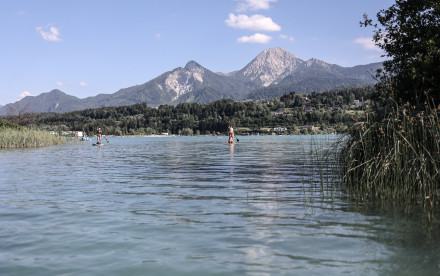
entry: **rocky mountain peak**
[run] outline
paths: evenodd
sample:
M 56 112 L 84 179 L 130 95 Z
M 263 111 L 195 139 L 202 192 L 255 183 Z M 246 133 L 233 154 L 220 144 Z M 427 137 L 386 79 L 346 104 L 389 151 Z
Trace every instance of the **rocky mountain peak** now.
M 262 86 L 267 86 L 288 75 L 292 73 L 296 69 L 298 65 L 303 63 L 304 61 L 300 59 L 291 53 L 281 48 L 277 47 L 278 48 L 270 48 L 265 50 L 261 53 L 243 69 L 238 73 L 252 80 L 259 79 Z
M 67 94 L 62 91 L 58 89 L 54 89 L 49 92 L 47 93 L 52 94 L 58 94 L 65 95 Z
M 266 65 L 266 67 L 272 67 L 274 68 L 279 67 L 283 67 L 285 68 L 290 66 L 299 62 L 304 62 L 293 54 L 279 47 L 275 48 L 269 48 L 265 50 L 261 53 L 251 62 L 260 65 Z
M 280 47 L 275 47 L 277 48 L 270 48 L 266 49 L 261 53 L 257 56 L 257 58 L 263 56 L 273 59 L 277 59 L 281 57 L 285 57 L 287 56 L 291 58 L 298 59 L 300 59 L 293 54 Z
M 193 61 L 189 61 L 185 66 L 184 69 L 188 71 L 194 72 L 198 72 L 203 71 L 204 68 L 199 64 L 196 62 L 192 60 Z
M 167 90 L 175 93 L 174 101 L 179 97 L 190 92 L 194 91 L 194 86 L 197 83 L 204 83 L 205 68 L 201 66 L 201 65 L 194 61 L 189 61 L 184 68 L 179 68 L 168 74 L 164 82 L 164 86 Z M 163 87 L 162 84 L 158 86 Z
M 325 67 L 327 67 L 331 65 L 321 60 L 314 58 L 310 58 L 312 59 L 307 60 L 305 64 L 308 68 L 309 67 L 313 65 L 317 65 Z

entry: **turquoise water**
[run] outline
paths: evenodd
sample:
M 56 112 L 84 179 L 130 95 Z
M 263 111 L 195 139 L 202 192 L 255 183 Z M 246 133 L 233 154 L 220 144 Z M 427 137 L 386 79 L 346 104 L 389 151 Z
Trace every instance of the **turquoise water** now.
M 264 137 L 239 137 L 240 142 L 233 146 L 227 145 L 224 137 L 112 138 L 100 148 L 88 143 L 34 149 L 0 150 L 0 275 L 342 275 L 437 275 L 440 270 L 440 245 L 436 226 L 424 227 L 419 215 L 405 216 L 397 209 L 357 205 L 345 199 L 341 190 L 320 181 L 331 179 L 326 169 L 331 162 L 320 154 L 338 137 L 334 136 L 268 136 Z

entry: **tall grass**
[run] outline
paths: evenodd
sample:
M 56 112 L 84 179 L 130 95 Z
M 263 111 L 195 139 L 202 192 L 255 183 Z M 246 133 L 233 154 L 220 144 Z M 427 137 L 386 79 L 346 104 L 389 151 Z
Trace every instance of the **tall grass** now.
M 436 108 L 432 103 L 425 102 L 423 108 L 417 108 L 409 104 L 401 105 L 394 104 L 385 116 L 372 113 L 368 114 L 366 122 L 358 123 L 353 127 L 348 140 L 340 155 L 343 168 L 343 180 L 350 194 L 360 201 L 379 199 L 383 203 L 388 203 L 406 206 L 421 205 L 433 208 L 438 202 L 440 195 L 440 122 L 439 118 L 440 106 Z
M 333 205 L 336 198 L 341 198 L 343 197 L 339 175 L 339 171 L 338 154 L 340 150 L 340 144 L 338 136 L 329 135 L 331 136 L 310 136 L 310 144 L 303 144 L 304 163 L 301 170 L 304 174 L 304 178 L 302 180 L 304 196 L 306 202 L 314 203 L 314 200 L 319 197 L 321 201 Z
M 18 148 L 41 147 L 54 145 L 65 144 L 65 138 L 63 137 L 52 135 L 45 131 L 30 130 L 24 129 L 14 129 L 10 128 L 0 127 L 0 149 L 9 148 Z

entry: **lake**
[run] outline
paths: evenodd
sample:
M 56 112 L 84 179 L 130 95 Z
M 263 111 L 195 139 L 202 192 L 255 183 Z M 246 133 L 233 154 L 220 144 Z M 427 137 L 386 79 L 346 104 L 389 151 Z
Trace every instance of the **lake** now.
M 339 136 L 243 136 L 235 146 L 226 144 L 227 137 L 147 137 L 111 138 L 101 147 L 92 146 L 92 141 L 35 149 L 0 150 L 0 275 L 342 275 L 440 275 L 440 255 L 439 228 L 437 223 L 427 224 L 416 208 L 407 214 L 398 208 L 362 205 L 347 199 L 339 185 L 332 185 L 332 155 L 323 155 Z

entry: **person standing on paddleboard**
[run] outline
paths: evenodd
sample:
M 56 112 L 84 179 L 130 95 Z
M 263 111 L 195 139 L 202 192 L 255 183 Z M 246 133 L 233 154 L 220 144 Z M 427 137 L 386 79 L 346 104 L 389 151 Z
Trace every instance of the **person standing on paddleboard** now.
M 234 142 L 234 133 L 233 128 L 234 127 L 230 126 L 228 127 L 229 137 L 228 143 L 231 143 L 231 141 Z
M 102 131 L 101 128 L 98 127 L 97 132 L 97 144 L 101 144 L 102 135 Z

